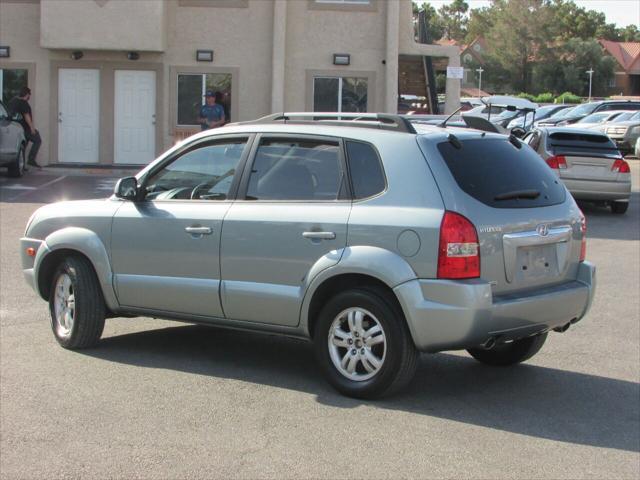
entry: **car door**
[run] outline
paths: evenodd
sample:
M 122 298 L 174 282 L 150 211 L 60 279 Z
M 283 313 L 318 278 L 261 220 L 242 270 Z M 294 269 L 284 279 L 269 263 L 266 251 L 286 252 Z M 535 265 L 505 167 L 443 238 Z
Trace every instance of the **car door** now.
M 150 170 L 140 182 L 144 198 L 136 202 L 126 201 L 117 212 L 113 219 L 111 252 L 118 302 L 124 307 L 149 311 L 160 311 L 208 317 L 223 317 L 219 294 L 220 272 L 219 252 L 222 221 L 230 206 L 236 191 L 242 166 L 248 153 L 251 136 L 246 135 L 217 137 L 186 146 L 161 165 Z
M 0 104 L 0 161 L 12 161 L 16 159 L 23 134 L 22 127 L 17 122 L 13 122 L 3 104 Z
M 297 326 L 307 277 L 312 266 L 318 261 L 324 269 L 338 262 L 347 239 L 347 223 L 351 205 L 348 195 L 342 141 L 336 138 L 299 135 L 263 135 L 255 139 L 251 162 L 247 163 L 237 200 L 230 208 L 224 220 L 221 247 L 222 303 L 226 316 L 232 319 L 288 326 Z

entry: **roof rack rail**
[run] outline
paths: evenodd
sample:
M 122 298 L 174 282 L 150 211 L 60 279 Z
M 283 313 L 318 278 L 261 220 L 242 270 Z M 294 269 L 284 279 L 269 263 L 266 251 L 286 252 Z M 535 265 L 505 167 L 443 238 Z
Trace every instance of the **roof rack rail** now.
M 255 120 L 236 123 L 241 125 L 276 123 L 314 124 L 321 123 L 325 125 L 340 126 L 348 126 L 366 128 L 374 128 L 415 134 L 417 133 L 411 122 L 399 115 L 379 113 L 350 113 L 328 112 L 284 112 L 280 113 L 275 113 Z

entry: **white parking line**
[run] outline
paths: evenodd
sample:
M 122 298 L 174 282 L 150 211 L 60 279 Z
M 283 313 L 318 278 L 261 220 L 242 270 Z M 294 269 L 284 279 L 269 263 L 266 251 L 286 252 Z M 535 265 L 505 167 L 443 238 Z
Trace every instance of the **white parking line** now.
M 21 193 L 7 200 L 10 201 L 14 201 L 22 197 L 31 193 L 35 190 L 39 190 L 50 186 L 67 178 L 67 175 L 62 176 L 38 186 L 39 187 L 21 187 L 24 188 L 29 188 L 29 190 L 21 192 Z M 7 189 L 9 187 L 3 187 L 3 189 Z

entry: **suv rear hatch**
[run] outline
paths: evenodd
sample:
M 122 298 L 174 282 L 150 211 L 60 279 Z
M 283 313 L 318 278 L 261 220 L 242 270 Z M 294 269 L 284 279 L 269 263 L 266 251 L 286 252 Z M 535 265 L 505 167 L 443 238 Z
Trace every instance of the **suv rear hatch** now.
M 616 145 L 605 135 L 595 133 L 558 131 L 549 133 L 546 147 L 547 151 L 557 162 L 560 158 L 558 173 L 563 180 L 612 181 L 617 181 L 618 173 L 613 168 L 614 161 L 621 158 Z
M 511 142 L 506 136 L 462 132 L 459 137 L 434 143 L 430 138 L 418 137 L 418 142 L 429 164 L 440 189 L 446 209 L 463 215 L 473 223 L 478 234 L 481 278 L 492 284 L 494 294 L 506 294 L 521 290 L 549 287 L 576 279 L 582 242 L 581 223 L 582 214 L 564 186 L 540 157 L 529 147 L 514 138 Z

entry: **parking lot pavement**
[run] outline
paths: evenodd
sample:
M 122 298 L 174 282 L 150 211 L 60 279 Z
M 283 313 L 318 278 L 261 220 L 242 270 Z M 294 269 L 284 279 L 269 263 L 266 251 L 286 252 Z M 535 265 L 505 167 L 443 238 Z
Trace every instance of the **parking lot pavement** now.
M 373 402 L 348 399 L 337 394 L 322 380 L 309 343 L 289 339 L 145 319 L 108 319 L 103 338 L 98 347 L 73 353 L 58 347 L 50 331 L 47 306 L 23 281 L 16 245 L 30 214 L 42 203 L 62 198 L 100 197 L 108 195 L 115 178 L 43 173 L 16 180 L 0 178 L 0 478 L 110 477 L 115 478 L 446 478 L 638 478 L 640 467 L 640 179 L 638 162 L 632 162 L 634 192 L 628 214 L 613 216 L 607 209 L 584 205 L 588 223 L 588 258 L 598 266 L 598 291 L 590 314 L 564 334 L 551 333 L 543 350 L 525 365 L 497 370 L 480 365 L 463 352 L 423 355 L 411 388 L 393 398 Z

